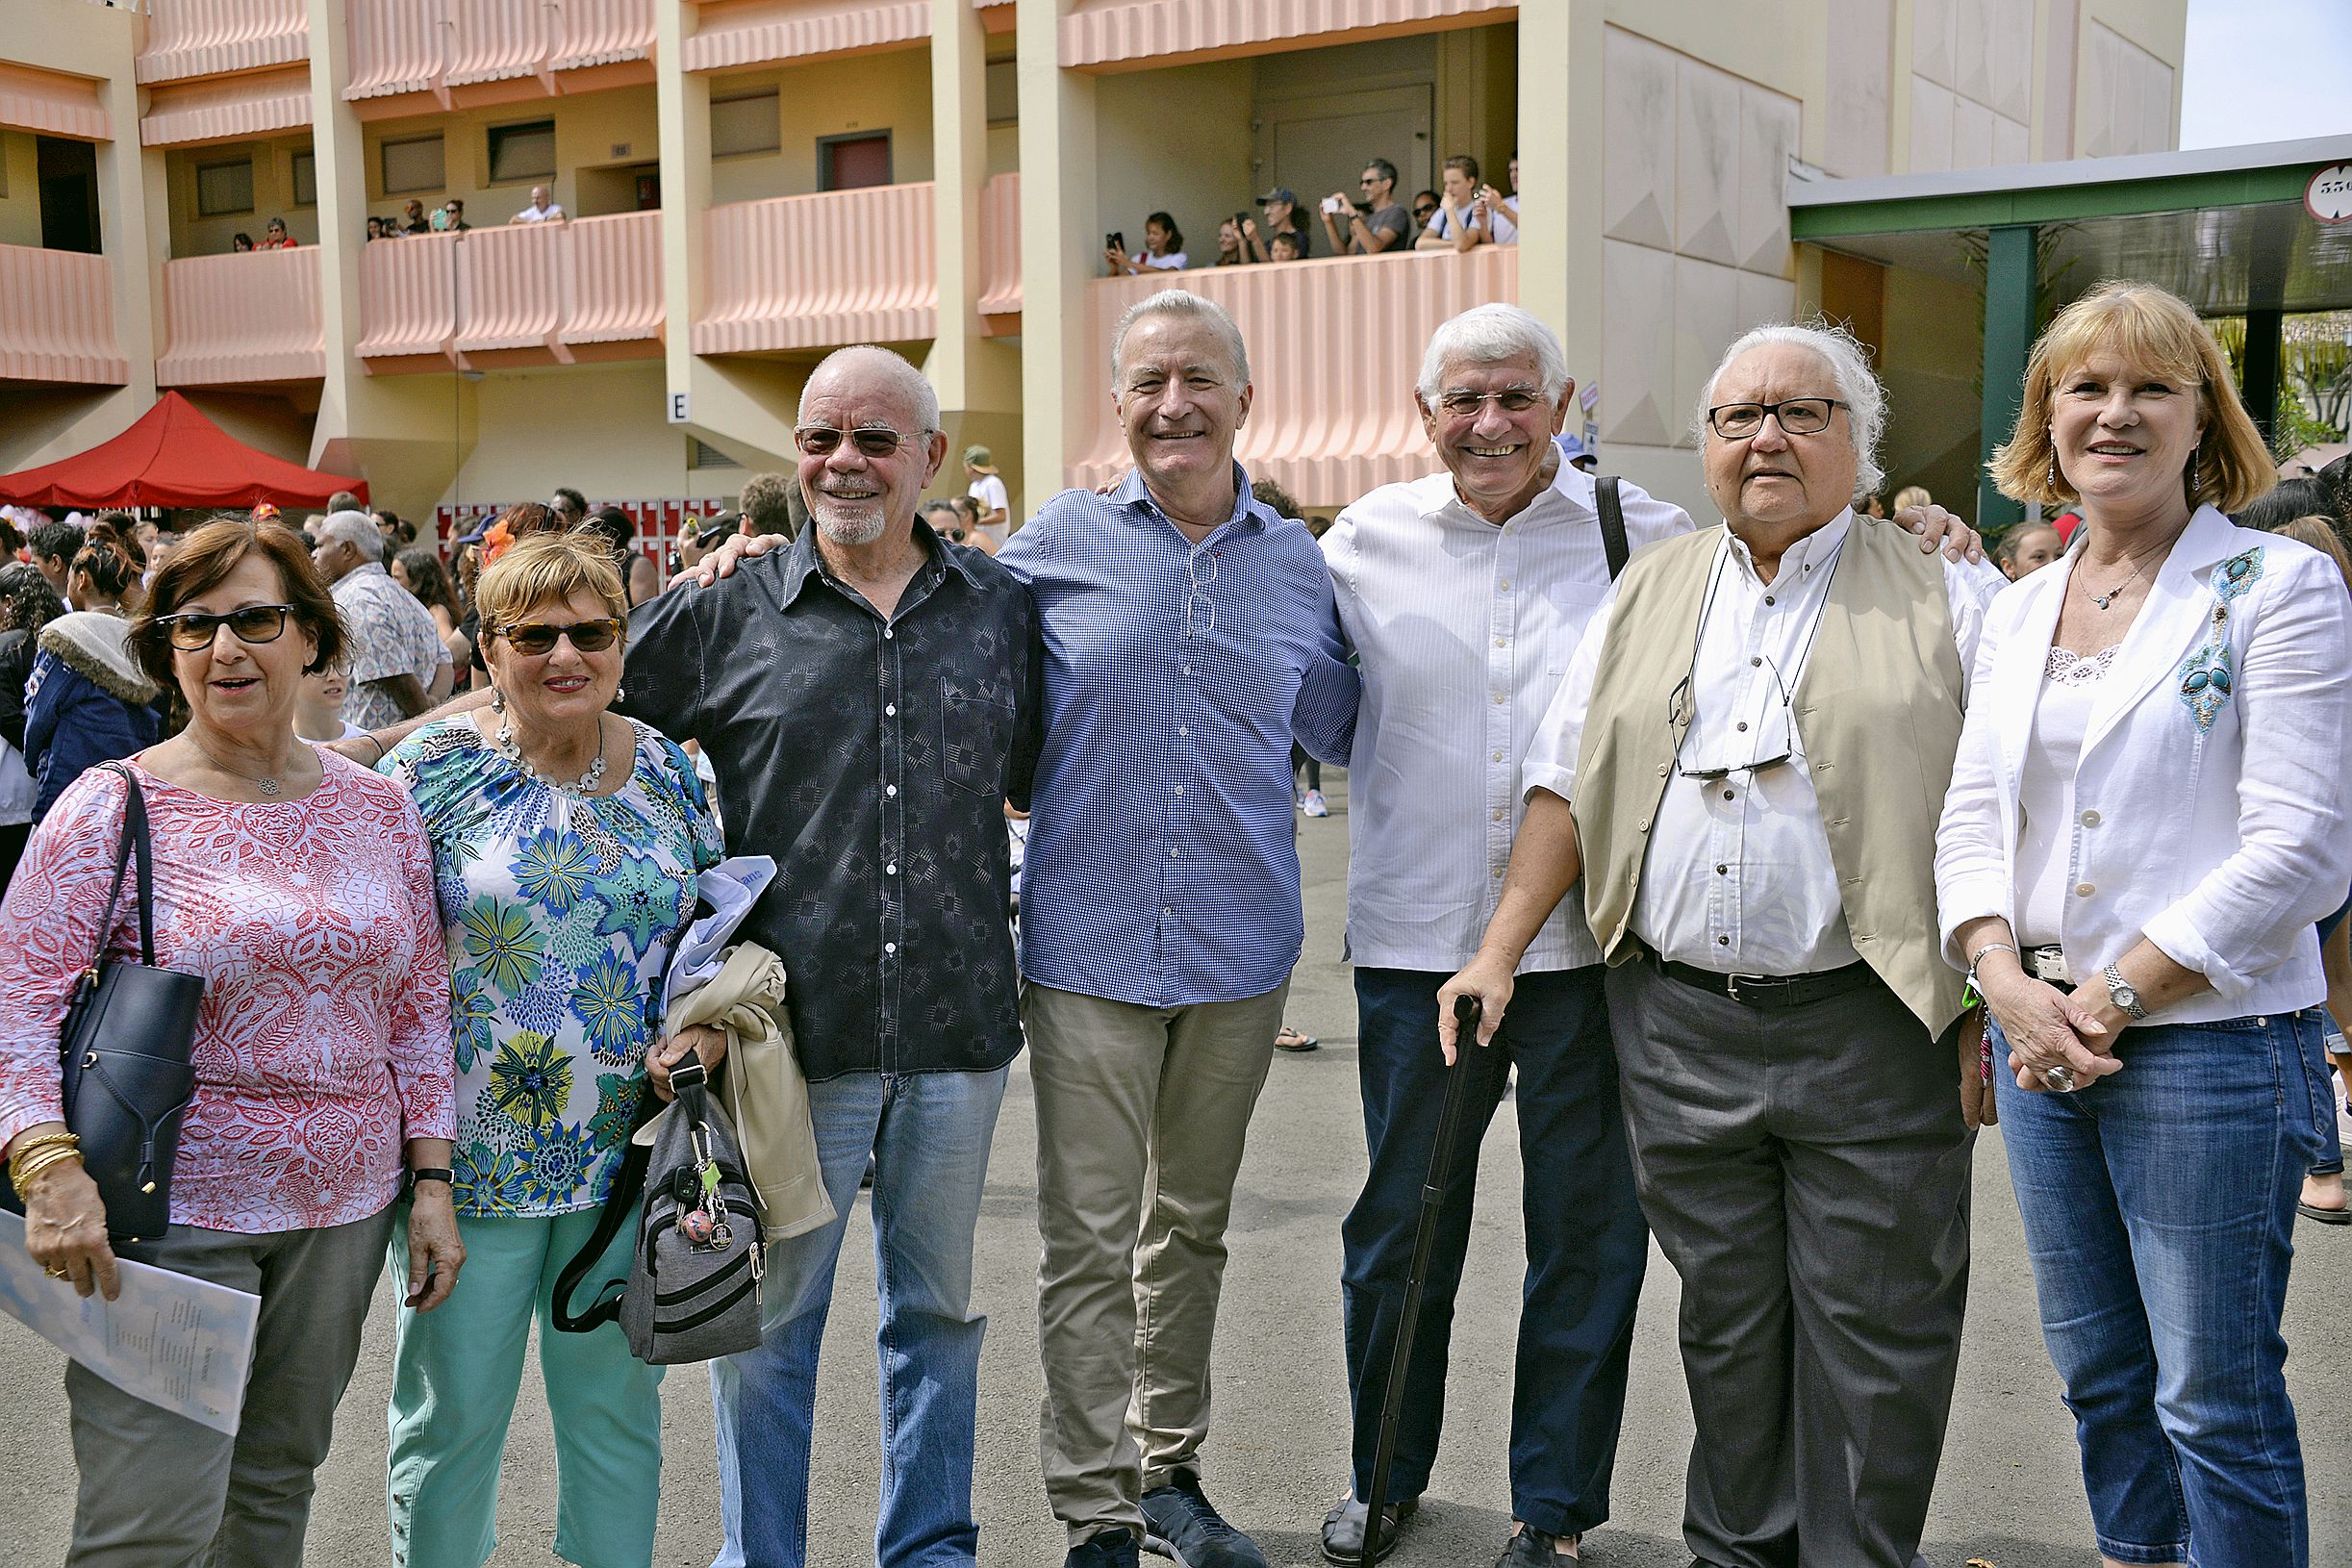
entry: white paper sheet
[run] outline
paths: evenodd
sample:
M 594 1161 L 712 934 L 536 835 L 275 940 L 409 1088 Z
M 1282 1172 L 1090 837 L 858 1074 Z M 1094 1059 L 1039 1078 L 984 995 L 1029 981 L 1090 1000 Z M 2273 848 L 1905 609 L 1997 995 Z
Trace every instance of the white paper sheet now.
M 117 1259 L 122 1287 L 116 1301 L 77 1297 L 69 1283 L 48 1277 L 25 1249 L 24 1219 L 0 1210 L 0 1307 L 89 1370 L 127 1392 L 227 1434 L 237 1432 L 258 1319 L 259 1296 L 125 1259 Z

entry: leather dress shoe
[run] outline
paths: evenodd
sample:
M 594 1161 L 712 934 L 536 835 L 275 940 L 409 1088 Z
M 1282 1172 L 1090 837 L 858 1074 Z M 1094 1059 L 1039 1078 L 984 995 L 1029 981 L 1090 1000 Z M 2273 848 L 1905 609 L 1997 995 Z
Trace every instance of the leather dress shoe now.
M 1404 1526 L 1418 1512 L 1418 1498 L 1396 1499 L 1384 1502 L 1382 1525 L 1368 1555 L 1364 1550 L 1369 1506 L 1350 1492 L 1343 1495 L 1327 1515 L 1321 1532 L 1322 1553 L 1329 1563 L 1351 1565 L 1377 1563 L 1394 1552 Z

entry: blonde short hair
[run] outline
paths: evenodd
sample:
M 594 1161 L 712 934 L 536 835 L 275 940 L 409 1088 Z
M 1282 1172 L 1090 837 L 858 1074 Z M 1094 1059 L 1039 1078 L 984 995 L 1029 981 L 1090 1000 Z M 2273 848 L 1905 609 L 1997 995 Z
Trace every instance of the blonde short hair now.
M 2328 556 L 2345 579 L 2348 588 L 2352 588 L 2352 559 L 2331 519 L 2321 515 L 2309 515 L 2292 519 L 2276 529 L 2281 535 L 2311 546 Z
M 1889 505 L 1890 513 L 1898 513 L 1913 507 L 1922 507 L 1933 504 L 1931 493 L 1924 486 L 1910 485 L 1897 491 L 1891 498 Z
M 2238 397 L 2227 358 L 2211 331 L 2186 302 L 2153 284 L 2109 280 L 2060 312 L 2030 352 L 2019 413 L 2010 440 L 1986 466 L 1998 491 L 2015 501 L 2048 508 L 2074 505 L 2081 498 L 2056 468 L 2051 426 L 2058 385 L 2100 350 L 2115 352 L 2131 366 L 2197 386 L 2204 429 L 2194 457 L 2195 482 L 2187 498 L 2233 514 L 2273 487 L 2277 474 L 2267 447 Z
M 629 610 L 624 586 L 613 563 L 611 546 L 603 535 L 584 528 L 530 534 L 518 541 L 481 572 L 473 594 L 485 639 L 501 634 L 535 606 L 563 601 L 583 588 L 601 598 L 611 616 L 622 622 L 624 640 Z

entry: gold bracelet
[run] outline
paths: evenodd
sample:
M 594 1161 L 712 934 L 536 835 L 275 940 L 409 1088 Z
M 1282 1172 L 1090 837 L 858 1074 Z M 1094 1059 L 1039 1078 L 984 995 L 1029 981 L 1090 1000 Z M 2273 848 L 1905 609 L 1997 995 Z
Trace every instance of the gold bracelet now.
M 21 1171 L 12 1169 L 11 1179 L 20 1200 L 28 1200 L 41 1177 L 53 1168 L 67 1163 L 82 1164 L 82 1155 L 75 1150 L 51 1149 L 27 1161 Z
M 79 1136 L 68 1131 L 42 1133 L 20 1138 L 10 1152 L 8 1161 L 12 1176 L 32 1156 L 44 1150 L 63 1149 L 71 1151 L 80 1150 Z

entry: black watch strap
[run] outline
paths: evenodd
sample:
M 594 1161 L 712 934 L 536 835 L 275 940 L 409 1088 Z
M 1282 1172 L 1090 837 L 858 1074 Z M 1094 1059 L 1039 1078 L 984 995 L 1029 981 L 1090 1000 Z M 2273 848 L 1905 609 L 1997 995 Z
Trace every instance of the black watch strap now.
M 417 1183 L 427 1181 L 435 1181 L 453 1186 L 454 1172 L 445 1168 L 417 1168 L 409 1171 L 409 1182 L 412 1187 Z

